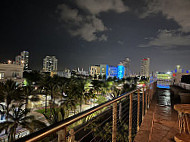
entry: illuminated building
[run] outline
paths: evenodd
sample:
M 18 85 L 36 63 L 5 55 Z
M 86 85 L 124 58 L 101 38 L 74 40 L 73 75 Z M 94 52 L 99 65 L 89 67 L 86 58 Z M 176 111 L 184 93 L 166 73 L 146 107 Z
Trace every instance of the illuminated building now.
M 24 70 L 28 70 L 29 68 L 29 52 L 27 51 L 23 51 L 22 53 L 21 51 L 21 56 L 22 60 L 21 58 L 21 65 L 23 60 L 24 66 Z
M 117 77 L 118 73 L 118 68 L 114 66 L 109 66 L 108 70 L 108 74 L 106 76 L 106 78 L 112 77 L 110 78 Z
M 124 60 L 119 63 L 122 64 L 125 68 L 125 76 L 130 76 L 131 75 L 130 70 L 130 62 L 131 62 L 129 58 L 125 58 Z
M 63 70 L 65 71 L 58 71 L 57 74 L 58 76 L 67 78 L 71 78 L 71 71 L 68 69 Z
M 100 75 L 100 65 L 94 65 L 90 67 L 90 75 L 94 77 L 95 75 L 98 76 Z
M 56 72 L 57 70 L 57 63 L 58 61 L 55 56 L 46 56 L 43 60 L 43 72 L 53 72 L 51 71 Z
M 150 62 L 150 58 L 143 58 L 141 61 L 141 73 L 140 71 L 141 76 L 149 77 L 149 70 Z
M 24 51 L 22 52 L 21 53 L 21 54 L 15 57 L 15 63 L 16 65 L 20 65 L 24 64 L 24 70 L 28 70 L 29 68 L 29 52 L 28 51 Z
M 177 65 L 175 71 L 177 73 L 182 73 L 182 68 L 181 70 L 180 65 Z
M 111 78 L 115 77 L 119 79 L 120 79 L 124 78 L 125 74 L 125 67 L 122 65 L 118 65 L 117 67 L 113 66 L 109 66 L 108 71 L 106 75 L 106 78 L 112 77 Z
M 19 55 L 15 57 L 15 64 L 17 65 L 21 65 L 22 58 L 21 55 Z
M 101 64 L 99 65 L 95 65 L 90 67 L 90 75 L 94 77 L 96 74 L 97 78 L 100 74 L 102 76 L 106 75 L 106 78 L 112 78 L 117 77 L 115 78 L 122 79 L 125 75 L 125 67 L 122 65 L 121 64 L 115 67 L 116 66 L 109 66 L 105 64 Z
M 7 79 L 11 79 L 17 82 L 18 83 L 22 83 L 24 81 L 23 78 L 23 65 L 9 64 L 0 64 L 0 81 L 6 81 Z
M 125 67 L 122 65 L 118 65 L 117 70 L 118 72 L 117 77 L 118 79 L 122 79 L 124 77 L 125 73 Z
M 104 64 L 100 64 L 100 72 L 101 76 L 107 75 L 106 74 L 108 71 L 108 65 Z
M 172 72 L 165 72 L 167 73 L 163 72 L 156 72 L 157 81 L 158 80 L 170 80 L 172 77 Z

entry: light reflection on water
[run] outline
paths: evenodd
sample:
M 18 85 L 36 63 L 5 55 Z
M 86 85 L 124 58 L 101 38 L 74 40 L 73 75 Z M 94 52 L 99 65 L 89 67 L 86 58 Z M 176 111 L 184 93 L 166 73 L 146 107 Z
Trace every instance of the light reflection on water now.
M 158 99 L 158 104 L 161 106 L 171 106 L 171 97 L 170 90 L 166 89 L 158 89 L 157 94 L 157 98 L 158 96 L 157 101 Z

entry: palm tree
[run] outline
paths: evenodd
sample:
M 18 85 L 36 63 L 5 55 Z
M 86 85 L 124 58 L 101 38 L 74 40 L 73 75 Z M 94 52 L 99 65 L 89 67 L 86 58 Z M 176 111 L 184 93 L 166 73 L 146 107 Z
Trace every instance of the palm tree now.
M 1 83 L 0 96 L 2 96 L 5 103 L 6 113 L 4 114 L 9 115 L 9 109 L 10 105 L 13 101 L 20 100 L 22 98 L 22 94 L 21 89 L 17 83 L 12 80 L 8 80 L 4 83 Z M 7 129 L 6 132 L 7 134 Z
M 25 104 L 22 104 L 18 106 L 13 105 L 11 106 L 10 111 L 11 113 L 6 114 L 7 121 L 1 123 L 0 128 L 0 132 L 1 132 L 7 129 L 9 132 L 8 137 L 8 141 L 11 142 L 15 140 L 16 133 L 16 129 L 19 127 L 25 128 L 29 130 L 31 132 L 36 131 L 34 130 L 39 130 L 41 128 L 46 127 L 45 123 L 42 122 L 34 119 L 34 116 L 30 115 L 28 115 L 30 111 L 29 109 L 22 109 L 24 105 Z M 1 108 L 6 108 L 6 106 L 5 106 Z
M 77 88 L 76 86 L 77 89 L 75 90 L 75 94 L 78 99 L 80 106 L 80 113 L 82 110 L 82 105 L 84 97 L 85 91 L 85 81 L 83 80 L 77 80 L 76 84 Z
M 50 110 L 53 106 L 54 109 L 55 105 L 55 100 L 56 96 L 60 95 L 58 83 L 57 84 L 58 80 L 57 82 L 57 77 L 51 78 L 53 77 L 48 76 L 44 76 L 46 77 L 43 77 L 40 83 L 40 92 L 46 95 L 45 108 L 45 112 L 47 112 L 47 97 L 49 94 L 51 98 L 50 103 Z
M 49 114 L 51 114 L 51 116 L 48 115 L 44 113 L 45 114 L 43 114 L 48 121 L 50 125 L 53 124 L 54 124 L 60 121 L 64 120 L 65 114 L 65 112 L 63 108 L 56 108 L 58 109 L 53 108 L 49 111 L 53 111 Z M 63 138 L 66 134 L 64 130 L 61 130 L 57 132 L 58 136 L 58 141 Z M 53 133 L 50 137 L 45 139 L 45 141 L 49 141 L 53 140 L 56 136 L 55 132 L 54 135 Z
M 4 102 L 4 97 L 1 92 L 3 89 L 4 85 L 1 81 L 0 83 L 0 102 Z
M 44 113 L 45 114 L 43 114 L 48 121 L 50 125 L 53 124 L 54 124 L 62 120 L 64 120 L 65 116 L 65 112 L 63 108 L 53 108 L 49 111 L 51 111 L 51 115 L 53 116 L 50 116 Z
M 60 100 L 60 102 L 62 107 L 65 111 L 65 117 L 68 117 L 69 115 L 69 109 L 74 110 L 74 115 L 75 113 L 77 100 L 71 95 L 69 94 L 65 96 L 64 95 L 62 100 Z
M 97 80 L 92 80 L 92 86 L 93 84 L 94 91 L 96 91 L 97 95 L 101 89 L 102 85 L 102 82 Z
M 23 88 L 23 92 L 26 105 L 25 104 L 25 108 L 28 108 L 28 103 L 29 99 L 31 101 L 39 101 L 39 97 L 37 96 L 37 92 L 34 88 L 33 86 L 29 85 L 28 86 L 24 86 Z

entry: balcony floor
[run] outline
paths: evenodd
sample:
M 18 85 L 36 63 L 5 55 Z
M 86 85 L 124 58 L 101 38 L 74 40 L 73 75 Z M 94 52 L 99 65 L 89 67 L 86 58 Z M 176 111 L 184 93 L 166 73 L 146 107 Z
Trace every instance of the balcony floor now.
M 170 90 L 164 89 L 158 89 L 156 94 L 151 104 L 150 103 L 150 107 L 146 114 L 142 123 L 139 131 L 136 136 L 134 141 L 137 142 L 174 142 L 174 136 L 178 131 L 178 122 L 177 113 L 173 108 L 173 104 L 179 102 L 174 102 L 173 98 L 172 100 L 172 95 L 170 94 Z

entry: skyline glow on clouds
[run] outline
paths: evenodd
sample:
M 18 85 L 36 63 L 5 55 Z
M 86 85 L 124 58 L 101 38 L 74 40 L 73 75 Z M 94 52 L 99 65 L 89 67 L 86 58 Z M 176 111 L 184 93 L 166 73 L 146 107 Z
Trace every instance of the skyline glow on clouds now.
M 77 8 L 72 8 L 68 5 L 64 4 L 60 4 L 57 8 L 60 14 L 60 19 L 64 22 L 66 23 L 66 29 L 67 27 L 69 33 L 73 36 L 77 36 L 89 42 L 97 40 L 102 41 L 106 41 L 108 37 L 107 36 L 104 32 L 106 32 L 108 29 L 100 18 L 99 14 L 103 12 L 113 11 L 117 13 L 122 13 L 130 9 L 126 6 L 125 6 L 122 0 L 76 0 L 76 5 L 78 6 L 78 10 Z M 83 12 L 86 14 L 81 14 Z M 82 10 L 82 12 L 79 11 Z
M 190 1 L 188 0 L 146 0 L 147 6 L 143 9 L 145 9 L 143 13 L 139 15 L 141 19 L 151 16 L 154 16 L 159 13 L 161 12 L 164 17 L 169 20 L 171 19 L 175 21 L 176 21 L 179 26 L 179 28 L 174 30 L 160 29 L 156 38 L 152 37 L 150 41 L 146 44 L 139 45 L 139 47 L 148 47 L 152 46 L 168 48 L 174 48 L 178 46 L 185 46 L 189 47 L 190 45 Z
M 100 16 L 101 13 L 106 12 L 113 11 L 119 14 L 121 13 L 133 11 L 121 0 L 76 0 L 75 3 L 78 7 L 73 8 L 68 5 L 64 4 L 60 4 L 57 8 L 59 12 L 61 21 L 64 23 L 66 29 L 67 29 L 71 36 L 76 36 L 88 42 L 97 41 L 107 41 L 109 37 L 108 37 L 106 33 L 110 28 L 105 25 Z M 179 29 L 172 30 L 163 29 L 159 29 L 156 37 L 147 38 L 149 39 L 148 43 L 139 45 L 139 47 L 147 47 L 154 46 L 161 47 L 170 48 L 178 46 L 190 46 L 190 40 L 189 42 L 190 36 L 189 34 L 190 30 L 190 1 L 188 0 L 145 0 L 146 6 L 144 7 L 143 12 L 138 15 L 140 19 L 143 19 L 161 13 L 167 20 L 173 19 L 179 25 Z

